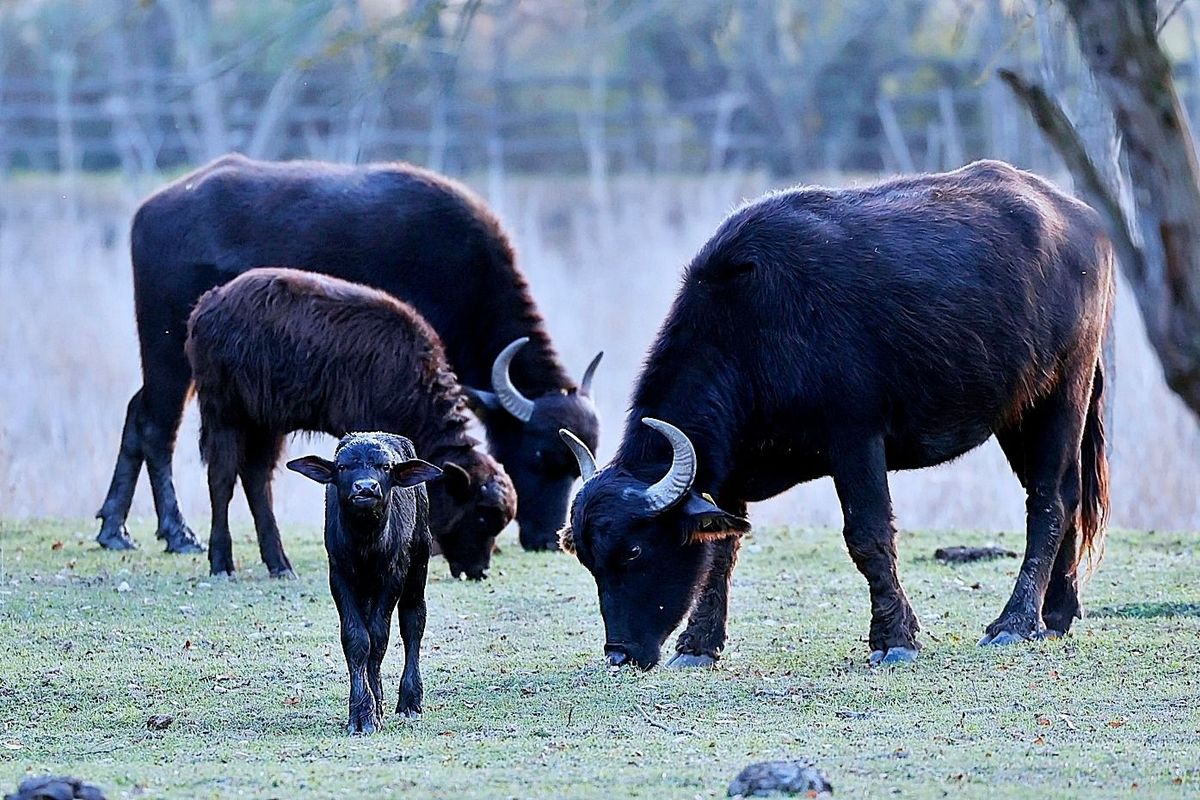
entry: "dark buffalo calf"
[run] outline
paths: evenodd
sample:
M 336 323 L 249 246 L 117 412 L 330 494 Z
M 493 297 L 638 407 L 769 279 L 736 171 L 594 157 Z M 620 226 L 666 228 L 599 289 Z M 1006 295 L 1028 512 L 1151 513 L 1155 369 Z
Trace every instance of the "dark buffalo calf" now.
M 214 575 L 235 571 L 227 510 L 239 474 L 255 521 L 262 559 L 274 576 L 292 574 L 272 511 L 270 481 L 285 435 L 298 429 L 342 436 L 357 429 L 402 432 L 413 440 L 420 453 L 444 471 L 444 478 L 431 487 L 431 528 L 454 574 L 484 578 L 496 536 L 515 515 L 516 496 L 505 470 L 469 437 L 465 395 L 446 363 L 438 336 L 411 307 L 379 291 L 314 273 L 285 269 L 257 269 L 203 295 L 190 318 L 187 351 L 195 377 L 201 412 L 201 452 L 208 467 L 213 519 L 208 558 Z
M 382 726 L 383 702 L 380 669 L 389 643 L 391 612 L 398 607 L 399 627 L 406 652 L 396 713 L 412 718 L 421 713 L 423 691 L 419 667 L 419 654 L 426 618 L 425 589 L 431 545 L 428 497 L 423 483 L 439 477 L 443 472 L 433 465 L 416 458 L 412 442 L 401 436 L 385 433 L 353 433 L 338 443 L 333 461 L 310 455 L 287 463 L 287 467 L 326 486 L 325 543 L 328 556 L 330 589 L 340 617 L 341 640 L 350 678 L 348 733 L 372 734 Z

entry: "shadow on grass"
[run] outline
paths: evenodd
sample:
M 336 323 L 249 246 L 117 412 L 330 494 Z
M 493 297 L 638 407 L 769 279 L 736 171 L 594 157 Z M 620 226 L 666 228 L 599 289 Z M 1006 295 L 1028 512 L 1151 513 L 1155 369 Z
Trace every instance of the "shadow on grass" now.
M 1145 603 L 1132 603 L 1101 607 L 1089 610 L 1088 615 L 1094 617 L 1144 619 L 1167 617 L 1200 617 L 1200 603 L 1172 602 L 1147 602 Z

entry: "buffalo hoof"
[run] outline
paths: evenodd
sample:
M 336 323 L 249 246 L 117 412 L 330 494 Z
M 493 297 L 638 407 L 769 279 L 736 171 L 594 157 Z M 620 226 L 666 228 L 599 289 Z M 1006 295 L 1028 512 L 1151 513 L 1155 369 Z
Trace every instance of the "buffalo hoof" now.
M 15 794 L 4 794 L 5 800 L 57 800 L 63 798 L 70 800 L 106 800 L 102 790 L 96 786 L 82 782 L 80 779 L 67 776 L 55 776 L 45 775 L 25 779 L 18 786 Z
M 131 537 L 125 525 L 115 521 L 110 525 L 106 520 L 103 524 L 96 540 L 103 549 L 119 551 L 137 549 L 137 544 Z
M 709 654 L 703 654 L 683 653 L 677 653 L 667 662 L 666 667 L 670 669 L 711 668 L 717 663 L 717 658 Z
M 869 657 L 869 664 L 873 666 L 913 663 L 918 659 L 918 652 L 917 648 L 899 647 L 892 647 L 885 650 L 873 650 Z
M 156 535 L 158 539 L 163 539 L 167 542 L 165 552 L 176 554 L 197 554 L 206 552 L 205 547 L 190 529 L 185 526 L 180 529 L 164 533 L 161 529 Z
M 234 578 L 236 573 L 236 567 L 231 556 L 225 556 L 214 553 L 209 553 L 210 569 L 210 575 L 216 577 Z
M 1003 646 L 1021 643 L 1030 639 L 1018 633 L 1002 630 L 994 634 L 987 634 L 978 642 L 979 646 Z
M 1037 640 L 1053 640 L 1062 638 L 1066 636 L 1066 632 L 1050 628 L 1046 628 L 1036 634 L 1034 638 Z
M 420 719 L 423 713 L 423 709 L 419 702 L 414 703 L 410 700 L 407 704 L 402 701 L 397 704 L 396 713 L 399 717 L 412 721 Z
M 381 717 L 373 712 L 358 715 L 351 718 L 347 726 L 347 734 L 352 736 L 359 735 L 370 735 L 382 730 L 383 725 Z
M 298 579 L 298 574 L 290 567 L 279 570 L 270 570 L 270 577 L 274 579 L 294 581 Z

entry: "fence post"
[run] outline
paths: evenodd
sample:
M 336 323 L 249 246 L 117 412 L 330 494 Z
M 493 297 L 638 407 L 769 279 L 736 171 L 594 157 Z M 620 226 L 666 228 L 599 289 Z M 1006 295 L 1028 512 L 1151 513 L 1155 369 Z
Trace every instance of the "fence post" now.
M 80 166 L 78 150 L 74 132 L 71 90 L 77 59 L 73 52 L 58 51 L 52 55 L 52 67 L 54 78 L 54 90 L 59 178 L 66 215 L 72 219 L 76 218 L 77 200 L 76 184 L 77 172 Z

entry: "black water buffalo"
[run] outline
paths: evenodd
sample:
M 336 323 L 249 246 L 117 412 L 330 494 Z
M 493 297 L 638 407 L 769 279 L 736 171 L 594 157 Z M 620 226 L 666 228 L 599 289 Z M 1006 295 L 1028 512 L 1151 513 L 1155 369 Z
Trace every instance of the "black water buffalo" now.
M 440 469 L 416 457 L 413 445 L 407 438 L 386 433 L 353 433 L 339 441 L 333 462 L 314 455 L 290 461 L 287 467 L 326 486 L 325 535 L 330 587 L 339 615 L 341 640 L 350 680 L 348 733 L 372 734 L 382 726 L 383 709 L 381 666 L 389 643 L 391 614 L 397 608 L 405 655 L 396 714 L 412 718 L 421 714 L 423 690 L 419 667 L 419 653 L 426 620 L 425 590 L 430 552 L 429 502 L 423 483 L 440 477 Z
M 507 238 L 495 216 L 468 189 L 433 173 L 401 163 L 357 167 L 309 162 L 266 163 L 231 154 L 174 181 L 144 202 L 133 219 L 131 244 L 143 384 L 129 403 L 113 478 L 98 517 L 103 521 L 97 540 L 108 549 L 134 547 L 124 525 L 143 461 L 147 466 L 158 517 L 158 535 L 173 553 L 202 550 L 180 513 L 172 480 L 172 457 L 177 429 L 192 378 L 183 350 L 187 316 L 200 294 L 256 266 L 295 266 L 378 288 L 414 306 L 441 336 L 451 365 L 464 384 L 475 387 L 492 454 L 507 468 L 521 497 L 520 538 L 526 549 L 557 548 L 556 532 L 563 522 L 577 465 L 556 438 L 559 427 L 574 429 L 592 447 L 599 433 L 595 409 L 587 394 L 595 360 L 578 386 L 567 376 L 554 351 L 539 312 Z M 490 384 L 497 357 L 512 341 L 527 337 L 530 342 L 511 358 L 511 383 Z
M 518 500 L 504 469 L 469 435 L 465 395 L 448 367 L 437 335 L 412 308 L 384 292 L 311 272 L 265 268 L 252 270 L 202 295 L 190 317 L 186 351 L 194 376 L 201 414 L 201 451 L 208 468 L 213 520 L 209 556 L 213 574 L 230 574 L 235 570 L 228 520 L 228 506 L 239 474 L 254 519 L 262 558 L 273 576 L 292 575 L 272 509 L 270 481 L 286 435 L 299 429 L 341 436 L 356 430 L 381 430 L 408 435 L 422 456 L 443 469 L 445 478 L 431 485 L 431 527 L 455 577 L 484 578 L 496 537 L 513 518 Z
M 1113 293 L 1113 253 L 1095 212 L 1036 177 L 999 162 L 979 162 L 950 173 L 901 178 L 858 189 L 801 188 L 772 193 L 732 213 L 695 257 L 638 380 L 618 454 L 598 473 L 587 446 L 568 437 L 585 479 L 561 538 L 596 578 L 610 664 L 653 665 L 668 634 L 691 608 L 689 623 L 677 642 L 676 665 L 712 664 L 725 644 L 729 582 L 748 503 L 769 498 L 800 482 L 832 475 L 843 509 L 847 548 L 869 585 L 872 609 L 869 639 L 873 663 L 914 659 L 919 623 L 899 580 L 887 471 L 945 463 L 995 436 L 1028 494 L 1028 542 L 1012 598 L 986 631 L 985 644 L 1066 633 L 1079 613 L 1077 566 L 1102 540 L 1108 496 L 1102 413 L 1101 341 L 1110 316 Z

